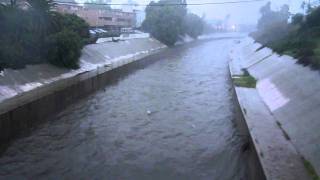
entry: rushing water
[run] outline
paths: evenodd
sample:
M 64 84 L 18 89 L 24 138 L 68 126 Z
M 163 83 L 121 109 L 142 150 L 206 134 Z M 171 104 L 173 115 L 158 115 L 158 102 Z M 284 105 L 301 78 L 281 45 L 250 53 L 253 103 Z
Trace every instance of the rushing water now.
M 81 100 L 36 129 L 31 135 L 17 140 L 10 146 L 0 159 L 0 179 L 78 179 L 145 180 L 193 179 L 234 180 L 246 179 L 246 173 L 245 158 L 240 149 L 242 142 L 233 124 L 234 118 L 234 106 L 232 100 L 230 80 L 228 73 L 228 53 L 233 42 L 232 38 L 199 43 L 184 45 L 167 50 L 160 55 L 149 58 L 160 58 L 154 63 L 144 68 L 138 70 L 121 79 L 116 83 L 108 86 L 103 90 Z

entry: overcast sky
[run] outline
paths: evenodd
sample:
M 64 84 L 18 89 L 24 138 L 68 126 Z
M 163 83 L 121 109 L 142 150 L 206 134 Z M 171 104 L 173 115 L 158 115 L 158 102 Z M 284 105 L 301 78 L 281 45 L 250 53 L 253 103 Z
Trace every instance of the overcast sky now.
M 289 4 L 292 12 L 302 11 L 300 7 L 303 1 L 304 0 L 267 0 L 260 2 L 256 2 L 236 4 L 213 5 L 195 6 L 189 6 L 188 9 L 193 12 L 199 15 L 206 14 L 207 19 L 223 19 L 226 15 L 231 14 L 231 19 L 230 17 L 232 23 L 236 23 L 255 24 L 259 16 L 259 10 L 261 6 L 265 4 L 269 1 L 271 1 L 274 9 L 278 9 L 284 4 Z M 188 3 L 198 3 L 215 2 L 236 1 L 238 0 L 187 0 Z M 133 0 L 140 4 L 147 4 L 152 0 Z M 128 0 L 112 0 L 112 3 L 124 3 L 128 2 Z M 80 1 L 85 1 L 83 0 L 77 0 Z
M 226 15 L 231 14 L 231 21 L 235 23 L 244 23 L 248 24 L 252 23 L 256 23 L 259 16 L 259 11 L 260 7 L 268 2 L 268 0 L 264 1 L 251 3 L 233 4 L 216 5 L 194 6 L 189 6 L 188 9 L 193 12 L 199 15 L 206 14 L 207 19 L 223 19 Z M 303 0 L 271 0 L 274 9 L 278 8 L 284 4 L 289 4 L 292 9 L 290 10 L 295 12 L 300 10 L 300 6 Z M 235 1 L 237 0 L 187 0 L 188 3 L 193 3 L 212 2 Z M 135 2 L 142 4 L 148 4 L 151 0 L 135 0 Z M 127 2 L 127 0 L 113 0 L 112 3 L 123 3 Z

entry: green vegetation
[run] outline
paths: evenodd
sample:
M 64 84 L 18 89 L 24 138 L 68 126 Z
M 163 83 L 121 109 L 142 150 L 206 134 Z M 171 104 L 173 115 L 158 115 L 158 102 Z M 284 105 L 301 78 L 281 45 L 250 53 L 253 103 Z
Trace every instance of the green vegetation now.
M 61 67 L 76 69 L 80 66 L 78 66 L 78 61 L 81 55 L 82 44 L 80 43 L 81 41 L 80 37 L 75 32 L 68 30 L 63 30 L 63 31 L 56 33 L 52 35 L 47 38 L 47 42 L 49 46 L 48 54 L 47 59 L 51 64 Z
M 313 180 L 320 180 L 320 178 L 317 174 L 316 171 L 310 162 L 304 158 L 302 158 L 303 160 L 304 165 L 307 170 L 311 176 Z
M 291 17 L 291 23 L 288 23 L 289 19 L 289 10 L 287 5 L 283 6 L 280 11 L 272 11 L 270 7 L 270 2 L 260 10 L 262 16 L 258 24 L 258 30 L 252 34 L 256 41 L 260 43 L 265 47 L 270 47 L 276 52 L 280 54 L 286 54 L 298 59 L 298 62 L 306 66 L 309 65 L 315 69 L 320 69 L 320 7 L 310 8 L 306 15 L 301 14 L 297 14 Z
M 173 6 L 169 4 L 186 4 L 185 0 L 161 0 L 158 2 L 152 2 L 147 6 L 146 11 L 146 18 L 142 25 L 143 30 L 150 33 L 154 37 L 165 44 L 169 46 L 173 46 L 180 38 L 186 34 L 194 38 L 196 38 L 202 34 L 204 26 L 203 20 L 195 14 L 188 14 L 187 11 L 186 5 L 177 6 Z
M 289 7 L 286 5 L 283 6 L 280 11 L 272 11 L 271 8 L 271 4 L 269 1 L 267 4 L 260 9 L 261 17 L 258 22 L 257 28 L 258 30 L 251 35 L 256 39 L 256 40 L 264 45 L 266 45 L 271 42 L 275 41 L 279 39 L 282 39 L 283 35 L 287 35 L 287 23 L 290 15 L 289 11 Z
M 254 88 L 256 87 L 256 82 L 257 82 L 255 78 L 251 76 L 247 70 L 243 70 L 244 72 L 244 74 L 243 75 L 235 76 L 232 77 L 233 80 L 235 85 L 239 87 Z
M 74 15 L 63 15 L 51 10 L 54 6 L 53 0 L 27 0 L 31 7 L 27 9 L 22 9 L 13 1 L 7 5 L 0 5 L 0 69 L 7 68 L 22 68 L 29 64 L 35 64 L 49 62 L 55 65 L 68 68 L 77 68 L 80 52 L 85 42 L 87 42 L 89 38 L 89 26 L 80 18 Z
M 186 34 L 187 34 L 191 37 L 195 39 L 197 39 L 199 35 L 201 35 L 202 34 L 204 30 L 204 25 L 205 27 L 203 20 L 198 16 L 194 14 L 190 13 L 188 14 L 187 14 L 184 21 L 185 21 L 185 28 Z

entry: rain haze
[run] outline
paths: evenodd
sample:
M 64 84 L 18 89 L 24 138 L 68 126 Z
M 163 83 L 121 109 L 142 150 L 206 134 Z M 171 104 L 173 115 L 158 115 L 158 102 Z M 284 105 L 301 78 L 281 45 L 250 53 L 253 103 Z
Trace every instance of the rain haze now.
M 230 15 L 230 19 L 232 23 L 249 24 L 255 24 L 260 16 L 259 11 L 260 7 L 264 5 L 270 1 L 266 0 L 265 1 L 251 2 L 232 4 L 207 5 L 188 6 L 189 10 L 199 15 L 199 16 L 206 15 L 206 19 L 209 20 L 220 19 L 224 19 L 228 15 Z M 304 0 L 271 0 L 272 6 L 274 9 L 278 9 L 284 4 L 289 4 L 291 12 L 296 12 L 301 11 L 301 5 Z M 199 4 L 200 3 L 229 2 L 222 0 L 188 0 L 187 3 L 191 4 L 195 3 Z M 151 0 L 135 0 L 138 4 L 143 5 L 148 4 Z M 113 0 L 112 3 L 127 3 L 129 0 Z
M 320 0 L 0 0 L 0 180 L 33 179 L 179 180 L 320 180 L 320 20 Z

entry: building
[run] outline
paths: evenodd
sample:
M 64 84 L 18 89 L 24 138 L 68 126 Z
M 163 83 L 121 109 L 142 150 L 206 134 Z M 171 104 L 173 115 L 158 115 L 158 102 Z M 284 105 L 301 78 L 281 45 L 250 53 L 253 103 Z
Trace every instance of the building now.
M 144 20 L 146 15 L 144 9 L 141 8 L 138 3 L 132 0 L 128 0 L 126 4 L 121 6 L 122 11 L 126 12 L 130 12 L 135 13 L 136 17 L 136 23 L 135 27 L 137 28 L 141 27 L 142 23 Z
M 123 12 L 122 10 L 114 9 L 106 9 L 108 8 L 102 9 L 92 8 L 77 4 L 60 3 L 56 5 L 56 11 L 62 13 L 75 14 L 82 18 L 92 27 L 96 27 L 113 30 L 119 30 L 122 28 L 134 28 L 136 24 L 136 13 L 134 12 Z

